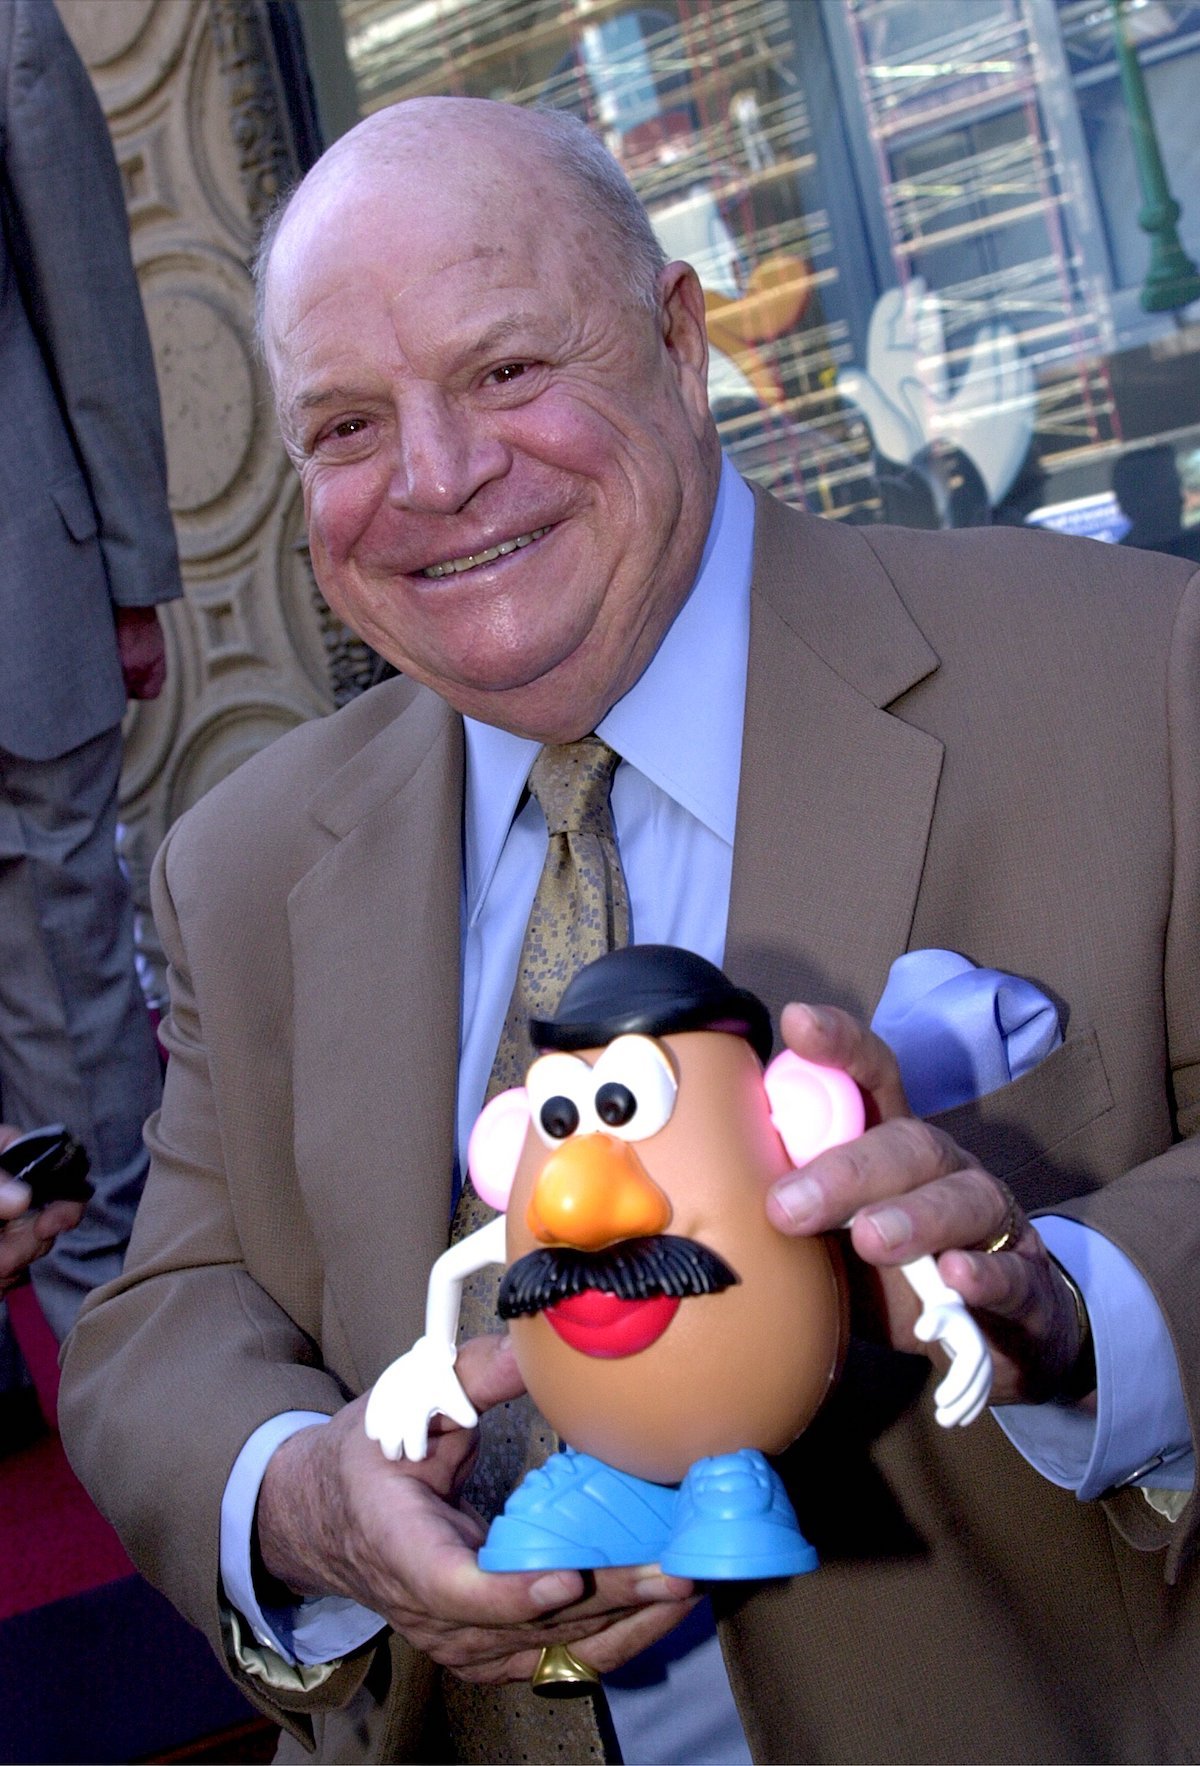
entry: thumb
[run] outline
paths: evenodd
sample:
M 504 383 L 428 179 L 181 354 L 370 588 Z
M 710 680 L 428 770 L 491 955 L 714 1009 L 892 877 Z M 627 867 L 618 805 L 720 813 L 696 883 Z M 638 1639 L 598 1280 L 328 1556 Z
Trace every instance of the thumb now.
M 32 1198 L 31 1190 L 24 1182 L 0 1173 L 0 1221 L 20 1219 L 29 1209 Z
M 468 1339 L 460 1348 L 455 1364 L 455 1369 L 461 1384 L 477 1410 L 484 1411 L 498 1404 L 523 1395 L 526 1388 L 517 1365 L 510 1338 L 506 1333 Z

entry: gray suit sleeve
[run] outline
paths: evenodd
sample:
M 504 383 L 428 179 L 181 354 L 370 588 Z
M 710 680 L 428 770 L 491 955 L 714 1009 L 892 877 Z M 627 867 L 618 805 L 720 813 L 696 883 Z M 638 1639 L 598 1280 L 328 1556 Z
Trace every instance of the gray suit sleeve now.
M 115 606 L 148 606 L 182 594 L 174 532 L 168 509 L 165 453 L 156 374 L 131 255 L 121 181 L 102 108 L 52 0 L 5 0 L 9 10 L 4 142 L 5 226 L 27 311 L 37 331 L 94 505 L 110 593 Z

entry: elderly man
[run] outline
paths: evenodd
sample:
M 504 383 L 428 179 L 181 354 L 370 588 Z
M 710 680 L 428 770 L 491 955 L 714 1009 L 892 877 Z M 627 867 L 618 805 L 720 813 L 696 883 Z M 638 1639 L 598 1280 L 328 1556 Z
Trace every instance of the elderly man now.
M 376 114 L 327 152 L 283 213 L 263 269 L 264 335 L 284 436 L 303 482 L 314 566 L 329 601 L 404 675 L 249 762 L 173 830 L 157 867 L 158 913 L 174 976 L 167 1099 L 151 1130 L 154 1170 L 125 1273 L 87 1311 L 67 1350 L 62 1411 L 73 1460 L 145 1571 L 201 1626 L 248 1689 L 322 1759 L 574 1758 L 593 1745 L 525 1684 L 551 1642 L 602 1674 L 626 1759 L 1139 1759 L 1195 1756 L 1197 1607 L 1188 1415 L 1200 1402 L 1200 1155 L 1194 1146 L 1200 1054 L 1197 597 L 1184 564 L 1047 536 L 844 530 L 756 497 L 722 462 L 706 400 L 703 301 L 692 269 L 667 263 L 615 166 L 576 124 L 478 100 L 425 99 Z M 388 1463 L 363 1431 L 364 1392 L 421 1328 L 426 1271 L 447 1241 L 455 1165 L 492 1068 L 547 845 L 538 769 L 595 731 L 605 742 L 630 937 L 700 950 L 780 1011 L 789 1044 L 859 1080 L 872 1124 L 859 1140 L 778 1181 L 766 1206 L 780 1232 L 850 1231 L 859 1266 L 851 1350 L 838 1395 L 781 1465 L 822 1568 L 784 1583 L 736 1587 L 716 1600 L 727 1681 L 692 1587 L 653 1568 L 485 1574 L 474 1561 L 483 1530 L 462 1492 L 477 1437 L 447 1420 L 425 1461 Z M 912 1118 L 889 1050 L 864 1028 L 896 956 L 924 946 L 1038 983 L 1058 1006 L 1065 1043 L 1015 1082 L 925 1124 Z M 933 1425 L 901 1264 L 928 1251 L 983 1324 L 995 1355 L 994 1417 L 949 1437 Z M 466 1342 L 458 1370 L 486 1425 L 521 1386 L 504 1338 Z

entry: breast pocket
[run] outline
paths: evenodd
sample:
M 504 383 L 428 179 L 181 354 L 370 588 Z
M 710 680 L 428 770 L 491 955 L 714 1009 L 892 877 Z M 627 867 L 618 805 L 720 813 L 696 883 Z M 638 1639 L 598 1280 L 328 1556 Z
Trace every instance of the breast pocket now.
M 928 1118 L 974 1155 L 988 1171 L 1007 1182 L 1026 1209 L 1046 1207 L 1099 1186 L 1104 1180 L 1097 1161 L 1098 1139 L 1093 1129 L 1114 1104 L 1096 1035 L 1092 1031 L 1077 1030 L 1027 1075 L 985 1096 Z

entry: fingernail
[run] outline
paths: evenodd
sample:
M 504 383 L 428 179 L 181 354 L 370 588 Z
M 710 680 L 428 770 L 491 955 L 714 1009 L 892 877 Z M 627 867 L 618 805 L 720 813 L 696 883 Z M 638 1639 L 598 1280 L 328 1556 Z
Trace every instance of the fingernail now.
M 670 1600 L 680 1598 L 675 1590 L 660 1571 L 655 1570 L 638 1577 L 634 1583 L 634 1592 L 640 1598 L 649 1601 Z
M 875 1211 L 859 1215 L 858 1219 L 869 1221 L 874 1227 L 885 1247 L 890 1250 L 894 1250 L 905 1244 L 912 1236 L 913 1228 L 911 1219 L 904 1210 L 894 1207 L 885 1207 Z
M 801 1176 L 776 1187 L 773 1193 L 776 1201 L 790 1222 L 798 1227 L 806 1224 L 817 1213 L 822 1201 L 822 1193 L 819 1186 L 813 1179 Z
M 529 1594 L 534 1605 L 543 1610 L 567 1604 L 578 1597 L 577 1578 L 556 1573 L 541 1577 L 530 1586 Z
M 31 1199 L 31 1192 L 26 1184 L 10 1177 L 0 1177 L 0 1203 L 10 1208 L 26 1209 Z

